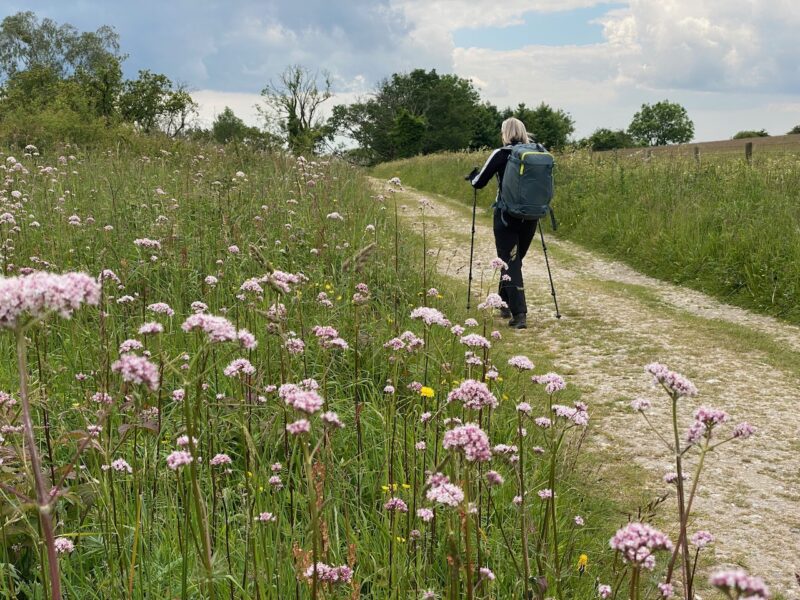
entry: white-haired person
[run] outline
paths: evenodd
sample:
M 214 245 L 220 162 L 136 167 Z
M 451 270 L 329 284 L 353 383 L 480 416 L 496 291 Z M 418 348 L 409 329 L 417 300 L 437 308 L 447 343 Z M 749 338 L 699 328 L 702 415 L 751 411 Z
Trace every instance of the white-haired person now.
M 472 186 L 477 189 L 485 187 L 493 177 L 497 179 L 498 190 L 495 202 L 492 206 L 494 210 L 493 227 L 497 256 L 508 265 L 508 269 L 502 269 L 499 287 L 499 294 L 508 307 L 500 312 L 504 318 L 510 318 L 508 325 L 513 328 L 522 329 L 527 327 L 527 310 L 522 271 L 522 262 L 534 237 L 538 221 L 514 218 L 502 209 L 503 204 L 501 196 L 502 182 L 507 162 L 515 145 L 529 142 L 529 135 L 523 122 L 513 117 L 504 120 L 501 126 L 501 135 L 503 146 L 494 150 L 481 169 L 474 170 L 468 177 Z

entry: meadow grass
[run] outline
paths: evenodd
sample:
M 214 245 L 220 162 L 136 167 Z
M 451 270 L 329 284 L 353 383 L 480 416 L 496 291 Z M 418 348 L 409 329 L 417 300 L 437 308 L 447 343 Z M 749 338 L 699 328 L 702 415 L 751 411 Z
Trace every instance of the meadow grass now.
M 3 270 L 9 278 L 37 272 L 86 272 L 101 283 L 98 306 L 83 306 L 66 320 L 54 314 L 23 314 L 18 324 L 3 320 L 0 336 L 1 487 L 0 598 L 52 598 L 60 580 L 64 598 L 397 598 L 424 597 L 511 598 L 536 589 L 539 596 L 595 598 L 597 577 L 608 582 L 627 573 L 606 541 L 625 519 L 617 499 L 601 495 L 594 474 L 602 465 L 580 453 L 587 430 L 571 417 L 555 418 L 549 405 L 579 402 L 575 387 L 547 392 L 528 376 L 548 372 L 550 356 L 533 356 L 535 371 L 515 370 L 506 363 L 515 350 L 492 334 L 496 323 L 488 312 L 466 315 L 461 305 L 462 289 L 422 267 L 422 240 L 398 226 L 392 194 L 374 196 L 359 172 L 342 163 L 144 138 L 131 145 L 86 153 L 70 146 L 3 159 L 6 179 L 2 192 Z M 497 450 L 491 466 L 442 444 L 447 433 L 470 421 L 479 424 L 494 445 L 519 446 L 505 455 Z M 472 410 L 446 397 L 467 379 L 484 380 L 499 406 Z M 467 496 L 452 508 L 429 499 L 428 471 L 441 471 Z M 20 409 L 30 404 L 41 473 L 33 473 Z M 56 529 L 59 575 L 54 581 L 47 537 L 41 528 L 49 523 Z M 55 489 L 39 508 L 37 476 Z M 506 483 L 490 489 L 485 475 L 491 467 Z M 414 511 L 431 507 L 437 516 L 427 524 Z M 461 330 L 435 324 L 437 309 Z M 532 417 L 552 416 L 552 427 L 536 427 Z M 587 574 L 577 571 L 578 556 L 590 556 Z M 233 332 L 233 338 L 216 344 L 210 333 Z M 432 325 L 410 317 L 422 306 Z M 384 345 L 409 330 L 395 351 Z M 527 554 L 532 582 L 520 577 Z M 286 425 L 307 426 L 311 431 L 290 434 Z M 215 329 L 199 315 L 216 315 Z M 11 291 L 19 279 L 0 280 Z M 531 417 L 515 405 L 530 403 Z M 324 399 L 326 415 L 313 402 Z
M 633 156 L 580 153 L 556 157 L 556 195 L 553 204 L 559 223 L 558 234 L 617 259 L 625 261 L 646 274 L 708 293 L 729 303 L 756 310 L 796 323 L 800 322 L 800 212 L 800 157 L 796 154 L 774 155 L 756 154 L 751 165 L 739 157 L 704 155 L 699 163 L 690 158 L 655 155 L 649 157 L 643 152 Z M 378 165 L 372 172 L 379 178 L 400 177 L 404 183 L 424 191 L 442 194 L 471 205 L 473 192 L 463 178 L 475 165 L 481 165 L 487 152 L 432 155 Z M 491 205 L 497 190 L 492 183 L 477 196 L 480 206 Z

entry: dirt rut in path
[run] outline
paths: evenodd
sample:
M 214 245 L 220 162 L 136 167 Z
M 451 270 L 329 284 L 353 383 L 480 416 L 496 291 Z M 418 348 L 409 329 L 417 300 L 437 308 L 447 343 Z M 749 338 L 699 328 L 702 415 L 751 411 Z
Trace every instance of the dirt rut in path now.
M 670 435 L 667 397 L 653 387 L 642 366 L 658 360 L 691 378 L 701 392 L 696 399 L 682 401 L 686 425 L 694 409 L 704 404 L 726 410 L 734 423 L 747 420 L 759 430 L 751 440 L 730 442 L 709 455 L 701 481 L 690 532 L 705 528 L 716 536 L 714 564 L 721 567 L 739 565 L 764 578 L 774 591 L 787 598 L 800 599 L 800 591 L 793 574 L 800 569 L 800 424 L 796 411 L 800 378 L 800 328 L 723 304 L 703 294 L 647 277 L 620 263 L 602 258 L 573 243 L 555 239 L 545 232 L 562 320 L 556 320 L 540 242 L 537 237 L 525 261 L 524 273 L 529 310 L 529 330 L 505 333 L 505 343 L 518 344 L 520 353 L 544 348 L 556 356 L 555 368 L 580 389 L 594 416 L 590 440 L 616 461 L 633 461 L 642 467 L 641 484 L 656 492 L 668 490 L 660 478 L 673 468 L 671 458 L 642 419 L 629 408 L 630 398 L 641 397 L 653 400 L 651 419 Z M 395 194 L 403 220 L 418 232 L 421 228 L 420 199 L 426 199 L 425 218 L 429 254 L 441 273 L 467 282 L 471 211 L 450 199 L 406 189 Z M 477 302 L 496 285 L 487 263 L 496 256 L 488 211 L 479 209 L 476 227 L 473 289 Z M 373 181 L 378 189 L 385 189 L 385 182 Z

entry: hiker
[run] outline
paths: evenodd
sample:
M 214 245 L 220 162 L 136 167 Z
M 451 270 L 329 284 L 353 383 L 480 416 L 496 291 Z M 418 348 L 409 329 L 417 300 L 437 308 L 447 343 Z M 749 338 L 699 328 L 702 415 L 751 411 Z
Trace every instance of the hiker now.
M 510 319 L 507 324 L 514 329 L 526 329 L 527 307 L 525 297 L 522 272 L 522 263 L 536 232 L 538 220 L 534 219 L 527 220 L 515 218 L 503 210 L 500 194 L 502 180 L 508 159 L 515 145 L 529 142 L 529 136 L 522 121 L 512 117 L 502 122 L 501 135 L 503 146 L 494 150 L 480 170 L 475 169 L 470 175 L 470 184 L 477 189 L 481 189 L 487 185 L 494 175 L 497 179 L 498 191 L 496 199 L 492 206 L 494 210 L 493 227 L 497 256 L 508 265 L 508 269 L 502 269 L 499 287 L 499 294 L 509 307 L 501 310 L 501 317 Z

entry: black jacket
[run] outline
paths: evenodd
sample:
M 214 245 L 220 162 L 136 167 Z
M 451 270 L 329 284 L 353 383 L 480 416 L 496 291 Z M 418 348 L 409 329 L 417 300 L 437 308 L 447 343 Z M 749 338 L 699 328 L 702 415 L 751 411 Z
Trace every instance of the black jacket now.
M 512 151 L 513 146 L 518 143 L 514 143 L 494 150 L 485 163 L 479 172 L 471 181 L 471 185 L 477 189 L 481 189 L 485 187 L 494 175 L 497 179 L 498 185 L 498 195 L 502 185 L 502 181 L 507 161 Z

